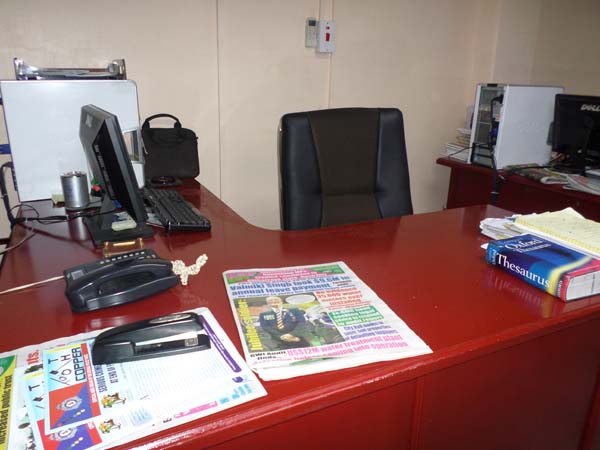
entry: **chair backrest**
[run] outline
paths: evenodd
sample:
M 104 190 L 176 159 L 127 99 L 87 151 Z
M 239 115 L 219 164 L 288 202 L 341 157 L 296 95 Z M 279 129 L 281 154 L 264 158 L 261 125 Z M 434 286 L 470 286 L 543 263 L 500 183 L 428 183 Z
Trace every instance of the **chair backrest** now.
M 283 230 L 300 230 L 412 214 L 412 206 L 402 112 L 394 108 L 341 108 L 285 114 L 281 119 L 279 135 L 279 150 L 281 226 Z

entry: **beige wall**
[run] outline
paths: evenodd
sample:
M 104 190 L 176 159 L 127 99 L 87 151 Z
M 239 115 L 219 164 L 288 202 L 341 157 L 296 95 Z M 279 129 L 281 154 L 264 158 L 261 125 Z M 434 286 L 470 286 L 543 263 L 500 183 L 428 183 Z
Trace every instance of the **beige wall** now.
M 530 0 L 526 1 L 514 0 L 506 0 L 500 3 L 498 14 L 498 29 L 496 35 L 496 45 L 495 56 L 492 67 L 492 77 L 490 81 L 519 84 L 529 84 L 534 61 L 533 57 L 537 40 L 540 13 L 542 0 Z
M 475 83 L 485 81 L 560 84 L 575 92 L 600 94 L 597 87 L 600 41 L 595 23 L 600 16 L 598 1 L 533 0 L 526 2 L 514 0 L 252 0 L 106 0 L 102 2 L 19 0 L 0 1 L 0 78 L 14 79 L 12 58 L 16 56 L 33 65 L 48 67 L 102 67 L 115 58 L 125 58 L 129 77 L 138 83 L 141 118 L 160 112 L 173 113 L 198 134 L 202 182 L 250 222 L 270 228 L 279 227 L 276 142 L 277 122 L 285 112 L 341 106 L 395 106 L 404 112 L 413 201 L 416 212 L 436 211 L 444 206 L 449 172 L 434 163 L 444 144 L 463 123 L 466 106 L 473 101 Z M 336 53 L 327 55 L 304 48 L 304 24 L 306 17 L 320 17 L 336 21 Z M 568 33 L 554 32 L 564 28 Z
M 329 61 L 327 57 L 304 48 L 304 18 L 318 16 L 318 2 L 313 0 L 282 1 L 278 0 L 245 1 L 241 0 L 218 1 L 219 33 L 219 62 L 222 199 L 252 223 L 271 228 L 279 227 L 277 160 L 277 130 L 279 118 L 286 112 L 327 107 Z
M 466 70 L 471 64 L 472 31 L 465 24 L 474 22 L 476 17 L 475 1 L 389 1 L 367 2 L 359 0 L 335 1 L 334 17 L 338 31 L 337 51 L 332 57 L 330 106 L 375 106 L 398 107 L 404 114 L 413 203 L 416 213 L 442 209 L 448 181 L 448 170 L 435 165 L 434 160 L 438 157 L 443 144 L 464 121 L 466 100 L 465 96 Z
M 492 65 L 491 80 L 504 83 L 518 83 L 540 85 L 559 85 L 565 87 L 565 92 L 575 94 L 600 95 L 600 28 L 598 24 L 600 17 L 600 3 L 596 0 L 574 0 L 567 2 L 560 0 L 503 0 L 499 3 L 498 14 L 498 26 L 496 32 L 495 56 Z
M 600 20 L 600 0 L 572 0 L 567 2 L 559 0 L 544 0 L 540 16 L 540 25 L 537 37 L 531 81 L 537 84 L 558 84 L 563 85 L 568 93 L 600 96 Z

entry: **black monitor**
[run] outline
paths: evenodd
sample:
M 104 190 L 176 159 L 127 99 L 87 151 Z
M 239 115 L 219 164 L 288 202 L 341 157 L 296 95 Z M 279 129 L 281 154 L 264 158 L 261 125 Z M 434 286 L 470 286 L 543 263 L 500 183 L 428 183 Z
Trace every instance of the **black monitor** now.
M 567 168 L 574 172 L 585 173 L 585 168 L 600 166 L 600 97 L 591 96 L 556 94 L 555 105 L 552 144 L 553 150 L 567 155 Z
M 119 123 L 116 116 L 93 105 L 82 106 L 80 124 L 80 139 L 85 151 L 88 162 L 91 168 L 93 177 L 101 189 L 102 195 L 101 207 L 98 213 L 86 218 L 85 222 L 95 244 L 99 245 L 107 241 L 120 241 L 133 239 L 139 237 L 148 237 L 153 235 L 153 230 L 146 225 L 147 215 L 143 199 L 141 195 Z M 136 223 L 135 228 L 118 231 L 113 230 L 114 213 L 121 209 L 126 211 Z

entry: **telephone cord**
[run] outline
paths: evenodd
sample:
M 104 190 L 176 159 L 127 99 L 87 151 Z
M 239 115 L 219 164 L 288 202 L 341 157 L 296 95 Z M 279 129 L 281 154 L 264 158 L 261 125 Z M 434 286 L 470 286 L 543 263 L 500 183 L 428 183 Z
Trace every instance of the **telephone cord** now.
M 185 286 L 187 285 L 189 276 L 198 274 L 202 266 L 206 263 L 208 258 L 205 253 L 197 258 L 195 263 L 187 267 L 184 262 L 180 260 L 172 261 L 173 268 L 173 272 L 180 277 L 181 284 Z M 8 293 L 26 289 L 32 287 L 43 284 L 59 280 L 64 279 L 64 275 L 49 278 L 45 280 L 39 281 L 16 287 L 11 288 L 0 292 L 0 296 Z

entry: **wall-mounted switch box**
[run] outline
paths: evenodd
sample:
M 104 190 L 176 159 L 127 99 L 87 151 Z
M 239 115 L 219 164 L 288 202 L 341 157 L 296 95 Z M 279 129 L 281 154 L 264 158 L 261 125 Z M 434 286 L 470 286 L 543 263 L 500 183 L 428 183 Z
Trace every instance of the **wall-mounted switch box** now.
M 318 25 L 319 21 L 315 18 L 310 17 L 306 19 L 305 34 L 305 47 L 310 48 L 317 48 L 317 41 Z
M 335 51 L 334 37 L 335 33 L 335 26 L 333 21 L 328 21 L 322 20 L 318 22 L 317 52 L 327 53 L 331 53 Z

